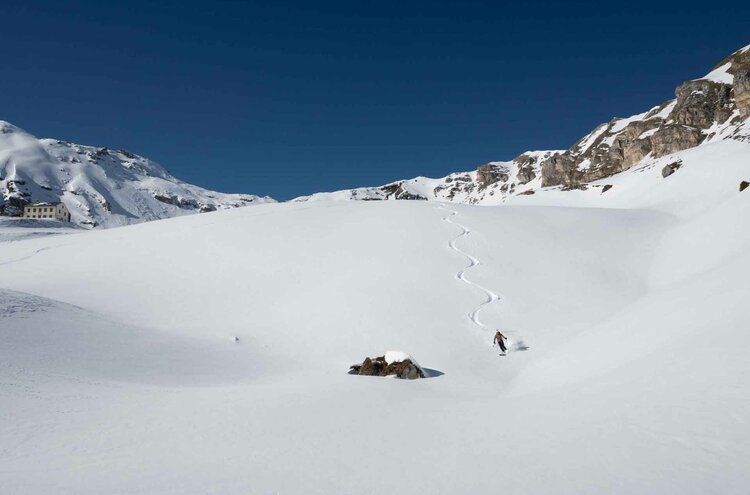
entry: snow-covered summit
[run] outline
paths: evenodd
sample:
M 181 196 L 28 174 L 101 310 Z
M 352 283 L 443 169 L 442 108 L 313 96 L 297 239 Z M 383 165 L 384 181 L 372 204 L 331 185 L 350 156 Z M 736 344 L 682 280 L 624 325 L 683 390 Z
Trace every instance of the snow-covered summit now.
M 71 212 L 73 222 L 80 225 L 109 227 L 178 216 L 191 213 L 211 211 L 273 201 L 269 198 L 252 195 L 219 193 L 180 181 L 157 163 L 127 151 L 80 145 L 53 139 L 39 139 L 6 121 L 0 122 L 0 214 L 8 216 L 18 215 L 26 204 L 33 202 L 63 202 Z

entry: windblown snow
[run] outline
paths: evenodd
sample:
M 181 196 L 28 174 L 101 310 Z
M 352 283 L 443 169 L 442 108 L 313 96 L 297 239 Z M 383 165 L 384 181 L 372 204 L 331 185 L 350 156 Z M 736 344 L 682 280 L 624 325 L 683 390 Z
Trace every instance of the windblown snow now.
M 575 493 L 745 493 L 750 482 L 750 381 L 750 360 L 746 356 L 750 264 L 749 191 L 738 192 L 739 181 L 749 175 L 750 144 L 726 139 L 680 153 L 682 167 L 666 179 L 655 162 L 609 178 L 610 192 L 546 190 L 499 208 L 418 201 L 347 202 L 325 201 L 262 205 L 97 231 L 76 232 L 0 243 L 0 485 L 5 493 L 145 494 L 262 493 L 310 494 L 391 492 L 548 494 Z M 349 364 L 392 348 L 405 350 L 439 375 L 409 382 L 347 375 Z M 509 354 L 502 358 L 490 346 L 496 327 L 509 337 Z

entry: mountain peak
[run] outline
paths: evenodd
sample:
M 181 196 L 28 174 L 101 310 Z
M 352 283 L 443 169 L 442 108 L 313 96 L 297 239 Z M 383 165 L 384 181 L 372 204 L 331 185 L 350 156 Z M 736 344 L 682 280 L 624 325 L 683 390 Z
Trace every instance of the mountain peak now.
M 164 167 L 153 161 L 125 150 L 112 150 L 108 148 L 87 146 L 54 139 L 39 139 L 6 121 L 0 121 L 0 215 L 18 216 L 26 204 L 39 201 L 64 203 L 70 211 L 74 223 L 88 227 L 101 226 L 107 227 L 243 206 L 273 201 L 271 198 L 252 195 L 226 194 L 207 190 L 181 181 L 170 174 Z

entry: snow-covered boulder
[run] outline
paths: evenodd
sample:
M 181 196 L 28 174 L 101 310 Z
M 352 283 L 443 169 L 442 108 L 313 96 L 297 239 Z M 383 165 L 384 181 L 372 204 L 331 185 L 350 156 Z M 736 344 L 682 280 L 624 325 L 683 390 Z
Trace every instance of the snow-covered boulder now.
M 394 376 L 401 379 L 410 379 L 425 378 L 424 372 L 416 360 L 406 353 L 399 351 L 388 351 L 385 355 L 373 358 L 367 357 L 361 364 L 357 364 L 350 366 L 350 374 L 376 376 Z

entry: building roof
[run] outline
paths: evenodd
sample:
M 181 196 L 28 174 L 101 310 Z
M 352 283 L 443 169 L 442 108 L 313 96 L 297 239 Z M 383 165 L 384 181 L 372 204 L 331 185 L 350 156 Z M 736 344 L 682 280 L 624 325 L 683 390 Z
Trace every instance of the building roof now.
M 56 206 L 62 204 L 61 202 L 52 203 L 50 202 L 41 202 L 37 203 L 34 203 L 30 205 L 26 205 L 29 206 Z

